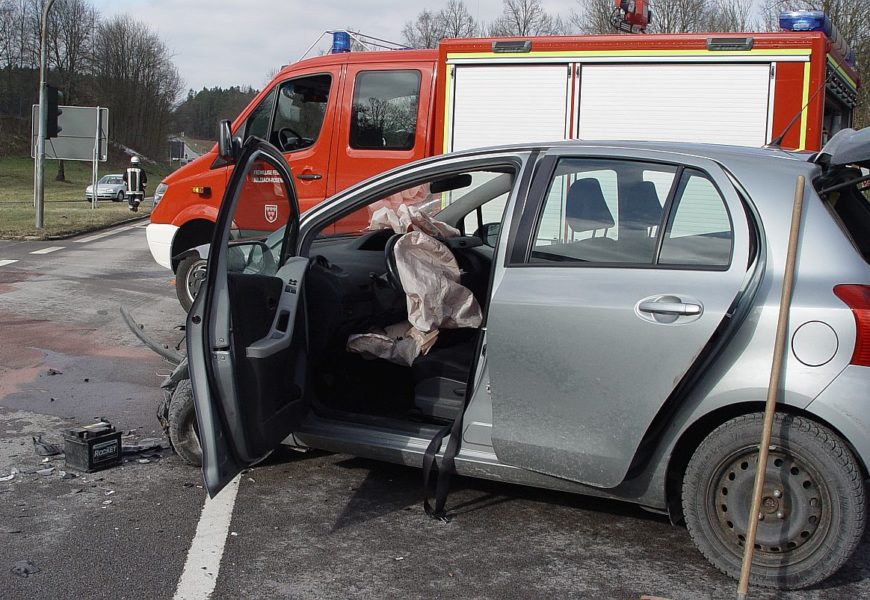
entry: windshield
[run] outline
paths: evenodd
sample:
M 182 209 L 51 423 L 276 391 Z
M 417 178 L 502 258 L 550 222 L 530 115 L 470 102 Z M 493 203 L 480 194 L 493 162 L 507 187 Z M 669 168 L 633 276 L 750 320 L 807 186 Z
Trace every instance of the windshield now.
M 100 184 L 118 184 L 123 182 L 121 176 L 115 175 L 109 175 L 102 177 L 99 181 Z

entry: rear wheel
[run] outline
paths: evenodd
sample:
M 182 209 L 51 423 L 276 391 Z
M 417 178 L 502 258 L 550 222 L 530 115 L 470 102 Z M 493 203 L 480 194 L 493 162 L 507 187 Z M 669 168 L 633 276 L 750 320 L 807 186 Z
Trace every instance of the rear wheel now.
M 194 466 L 202 466 L 202 451 L 198 436 L 195 411 L 191 383 L 188 378 L 179 382 L 171 397 L 168 415 L 170 440 L 175 451 L 184 462 Z
M 865 525 L 865 493 L 860 469 L 844 442 L 832 431 L 804 417 L 779 414 L 775 417 L 750 581 L 754 585 L 790 589 L 804 588 L 824 580 L 838 570 L 850 557 L 860 541 Z M 731 419 L 713 431 L 699 446 L 690 460 L 683 483 L 683 509 L 689 532 L 698 548 L 713 565 L 731 577 L 739 578 L 750 509 L 763 415 L 756 413 Z
M 180 262 L 176 271 L 176 291 L 178 299 L 183 309 L 188 312 L 201 286 L 206 274 L 207 260 L 195 255 L 186 257 Z

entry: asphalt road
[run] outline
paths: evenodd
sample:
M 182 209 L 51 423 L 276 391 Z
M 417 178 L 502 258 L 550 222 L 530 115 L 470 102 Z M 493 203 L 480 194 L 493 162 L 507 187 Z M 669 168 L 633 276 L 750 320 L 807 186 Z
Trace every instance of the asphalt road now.
M 447 524 L 426 519 L 421 508 L 421 476 L 417 470 L 340 455 L 279 450 L 266 463 L 240 476 L 234 503 L 227 491 L 206 504 L 198 470 L 186 466 L 168 450 L 129 456 L 121 467 L 71 478 L 62 458 L 43 463 L 33 450 L 31 436 L 41 433 L 47 441 L 60 443 L 63 428 L 107 417 L 132 442 L 162 436 L 154 414 L 162 395 L 157 386 L 170 367 L 128 333 L 117 308 L 125 304 L 141 324 L 166 343 L 176 343 L 184 316 L 176 301 L 170 273 L 152 262 L 141 226 L 133 225 L 74 240 L 0 243 L 0 477 L 19 471 L 11 481 L 0 481 L 0 598 L 203 598 L 213 587 L 212 598 L 638 598 L 644 594 L 677 599 L 735 598 L 736 583 L 714 570 L 693 547 L 686 531 L 634 506 L 459 477 L 448 501 L 457 517 Z M 836 577 L 817 589 L 786 594 L 754 590 L 750 597 L 801 599 L 870 598 L 870 537 L 866 537 L 855 557 Z M 19 561 L 28 561 L 40 570 L 25 578 L 10 572 Z M 36 472 L 53 465 L 50 475 Z

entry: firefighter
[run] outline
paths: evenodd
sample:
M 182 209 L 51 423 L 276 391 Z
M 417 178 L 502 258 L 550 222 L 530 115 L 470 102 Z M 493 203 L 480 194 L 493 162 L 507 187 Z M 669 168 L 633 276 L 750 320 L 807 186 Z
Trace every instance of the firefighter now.
M 144 170 L 140 166 L 140 160 L 138 156 L 132 156 L 130 167 L 126 169 L 123 178 L 127 185 L 127 189 L 126 193 L 129 207 L 132 212 L 138 212 L 138 208 L 141 202 L 144 198 L 145 187 L 147 182 L 147 176 Z

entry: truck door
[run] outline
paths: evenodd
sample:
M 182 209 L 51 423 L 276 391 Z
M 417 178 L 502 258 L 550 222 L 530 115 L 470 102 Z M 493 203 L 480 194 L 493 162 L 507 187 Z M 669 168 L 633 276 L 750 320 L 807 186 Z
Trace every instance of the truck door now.
M 509 244 L 507 265 L 491 299 L 487 330 L 492 389 L 493 445 L 499 461 L 606 489 L 622 483 L 648 428 L 673 391 L 719 338 L 720 326 L 730 318 L 756 262 L 750 259 L 750 228 L 741 202 L 726 174 L 715 163 L 686 156 L 668 158 L 651 153 L 646 160 L 636 153 L 620 158 L 618 150 L 601 150 L 574 157 L 551 152 L 538 168 L 516 237 Z
M 308 260 L 293 256 L 299 225 L 299 211 L 290 170 L 278 149 L 254 136 L 246 141 L 223 198 L 211 246 L 206 279 L 190 310 L 187 323 L 187 347 L 203 460 L 203 473 L 207 491 L 214 497 L 242 468 L 257 462 L 276 446 L 300 423 L 308 407 L 305 400 L 306 348 L 302 290 Z M 270 227 L 259 231 L 238 229 L 238 220 L 257 212 Z
M 320 202 L 327 196 L 327 177 L 329 172 L 334 120 L 337 112 L 340 66 L 328 66 L 286 80 L 277 85 L 274 97 L 268 96 L 263 103 L 272 103 L 267 108 L 271 113 L 267 128 L 262 127 L 263 115 L 259 116 L 260 127 L 248 127 L 247 135 L 257 135 L 281 150 L 295 177 L 299 204 L 303 211 Z M 253 112 L 249 120 L 258 118 Z
M 336 160 L 331 178 L 330 195 L 373 175 L 426 156 L 430 99 L 433 80 L 433 63 L 394 63 L 348 65 L 339 120 L 337 126 Z

